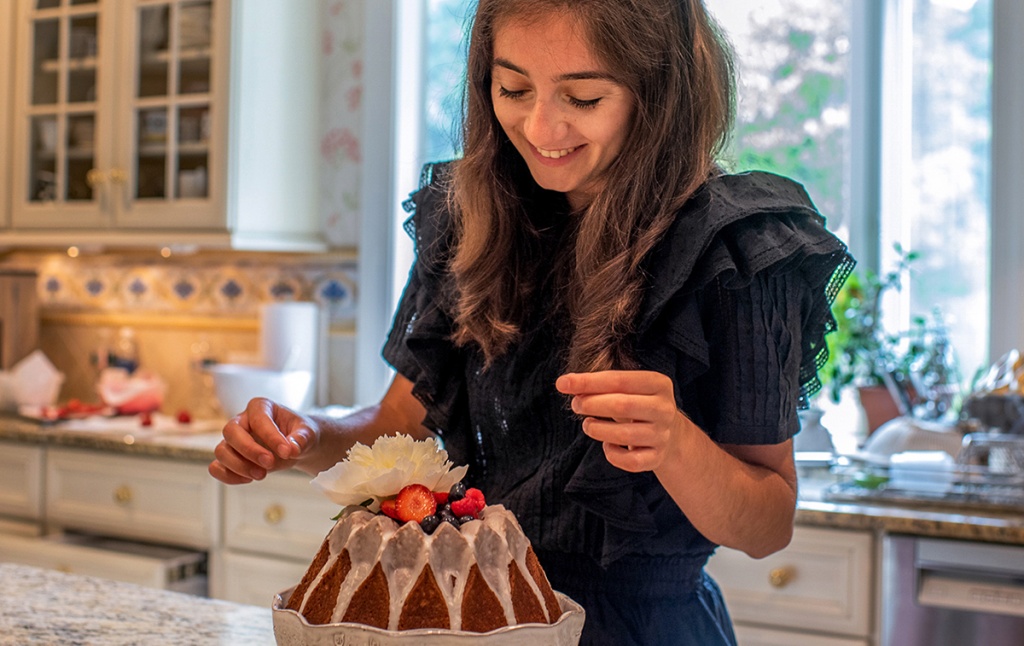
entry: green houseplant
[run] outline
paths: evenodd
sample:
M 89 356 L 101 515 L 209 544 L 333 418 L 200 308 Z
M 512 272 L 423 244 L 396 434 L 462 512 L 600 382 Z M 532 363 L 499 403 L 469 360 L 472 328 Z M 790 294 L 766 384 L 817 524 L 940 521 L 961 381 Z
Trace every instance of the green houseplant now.
M 897 264 L 882 276 L 870 271 L 852 273 L 838 294 L 832 308 L 838 329 L 827 338 L 829 358 L 822 371 L 827 391 L 832 401 L 838 403 L 844 391 L 856 387 L 868 419 L 869 433 L 881 424 L 900 414 L 901 410 L 887 385 L 887 374 L 891 375 L 899 366 L 906 365 L 908 359 L 901 351 L 901 335 L 887 333 L 882 322 L 882 299 L 887 291 L 901 289 L 902 275 L 920 254 L 905 250 L 897 243 L 894 247 L 898 255 Z

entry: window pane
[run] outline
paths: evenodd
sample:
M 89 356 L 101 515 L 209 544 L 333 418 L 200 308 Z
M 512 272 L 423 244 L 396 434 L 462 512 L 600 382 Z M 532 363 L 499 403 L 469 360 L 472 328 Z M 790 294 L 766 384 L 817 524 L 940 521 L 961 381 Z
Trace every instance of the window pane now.
M 461 154 L 459 126 L 462 114 L 462 94 L 465 72 L 469 21 L 476 7 L 476 0 L 428 0 L 427 5 L 425 44 L 428 55 L 424 57 L 424 91 L 425 95 L 423 121 L 423 162 L 452 159 Z
M 909 61 L 891 60 L 890 69 L 901 65 L 912 81 L 887 86 L 885 118 L 895 123 L 888 130 L 909 133 L 902 137 L 906 152 L 882 150 L 886 160 L 903 159 L 894 169 L 895 195 L 883 205 L 882 261 L 885 266 L 893 266 L 893 241 L 921 254 L 914 263 L 903 298 L 903 325 L 912 317 L 932 317 L 933 311 L 940 311 L 960 363 L 961 376 L 967 380 L 988 361 L 990 220 L 991 63 L 992 0 L 904 0 L 913 3 L 891 28 L 910 40 Z
M 736 53 L 736 65 L 739 76 L 736 132 L 725 161 L 732 171 L 763 170 L 784 175 L 802 183 L 828 222 L 829 228 L 847 238 L 849 211 L 849 103 L 847 93 L 850 59 L 850 0 L 707 0 L 706 5 L 730 38 Z

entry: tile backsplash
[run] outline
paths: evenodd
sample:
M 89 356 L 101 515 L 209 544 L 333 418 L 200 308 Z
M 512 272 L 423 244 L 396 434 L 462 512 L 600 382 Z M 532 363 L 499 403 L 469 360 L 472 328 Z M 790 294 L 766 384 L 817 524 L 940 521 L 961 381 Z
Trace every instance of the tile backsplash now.
M 34 268 L 39 274 L 37 287 L 40 309 L 40 349 L 67 376 L 60 397 L 96 401 L 97 356 L 114 342 L 121 328 L 130 327 L 137 341 L 141 366 L 160 375 L 169 385 L 162 411 L 171 414 L 185 407 L 198 416 L 219 416 L 209 377 L 200 369 L 204 361 L 251 363 L 259 362 L 259 313 L 261 304 L 280 301 L 310 301 L 318 303 L 325 315 L 327 336 L 324 351 L 327 366 L 320 404 L 351 404 L 353 397 L 353 368 L 357 290 L 357 269 L 354 254 L 342 252 L 313 255 L 230 253 L 202 253 L 164 258 L 154 251 L 109 253 L 71 257 L 63 253 L 21 252 L 7 255 L 0 264 Z

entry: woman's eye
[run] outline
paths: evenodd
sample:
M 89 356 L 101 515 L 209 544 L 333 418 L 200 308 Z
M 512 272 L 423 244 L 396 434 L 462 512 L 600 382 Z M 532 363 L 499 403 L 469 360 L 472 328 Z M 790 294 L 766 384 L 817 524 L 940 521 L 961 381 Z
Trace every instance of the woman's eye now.
M 595 107 L 601 101 L 600 97 L 588 100 L 584 100 L 569 96 L 567 99 L 570 104 L 574 107 L 583 109 L 587 109 Z
M 509 90 L 504 87 L 499 85 L 498 93 L 500 97 L 511 99 L 513 100 L 521 98 L 526 92 L 525 90 L 521 90 L 513 91 Z

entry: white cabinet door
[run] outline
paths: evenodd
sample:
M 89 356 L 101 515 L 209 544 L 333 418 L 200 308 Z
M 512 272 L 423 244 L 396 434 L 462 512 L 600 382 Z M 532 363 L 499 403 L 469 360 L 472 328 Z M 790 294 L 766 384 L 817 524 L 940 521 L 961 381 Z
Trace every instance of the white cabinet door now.
M 224 544 L 233 549 L 306 561 L 311 561 L 335 521 L 330 519 L 340 511 L 339 506 L 331 502 L 310 484 L 310 477 L 293 473 L 276 473 L 270 478 L 241 487 L 227 487 L 224 493 Z
M 43 447 L 14 443 L 0 442 L 0 515 L 7 515 L 18 518 L 38 520 L 42 518 Z
M 67 449 L 49 449 L 46 467 L 46 501 L 48 522 L 57 526 L 164 543 L 206 548 L 217 544 L 219 484 L 210 477 L 204 464 L 126 455 L 108 455 L 96 452 Z
M 873 601 L 874 537 L 867 532 L 823 529 L 797 526 L 791 543 L 785 550 L 756 561 L 737 551 L 721 547 L 708 563 L 707 570 L 721 587 L 734 622 L 771 626 L 797 631 L 814 631 L 865 638 L 871 633 L 871 612 Z
M 312 559 L 312 554 L 309 561 L 296 561 L 264 557 L 227 551 L 222 557 L 218 567 L 217 585 L 210 591 L 213 596 L 224 600 L 270 608 L 274 595 L 296 585 L 301 579 Z
M 870 646 L 870 642 L 865 639 L 838 637 L 818 634 L 803 633 L 743 625 L 736 625 L 735 630 L 738 646 Z

